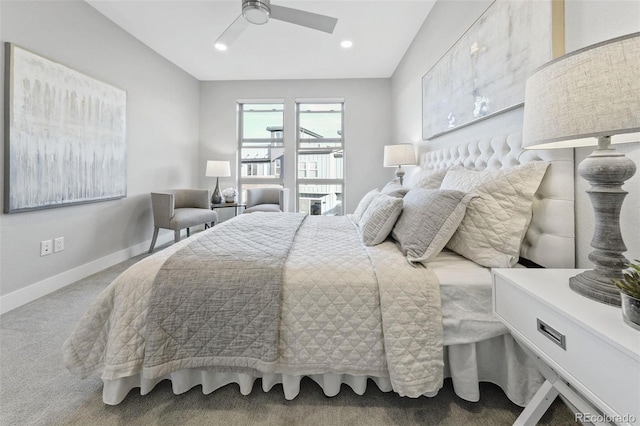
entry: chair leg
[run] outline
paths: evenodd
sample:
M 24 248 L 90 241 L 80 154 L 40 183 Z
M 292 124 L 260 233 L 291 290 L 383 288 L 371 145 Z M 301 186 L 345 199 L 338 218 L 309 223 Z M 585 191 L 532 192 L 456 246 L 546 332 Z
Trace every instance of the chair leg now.
M 190 228 L 186 228 L 187 233 L 187 237 L 190 237 Z
M 154 227 L 154 232 L 150 247 L 148 253 L 152 253 L 156 242 L 159 230 L 159 228 L 158 227 Z
M 179 242 L 180 240 L 180 230 L 175 230 L 174 233 L 174 239 L 175 243 Z

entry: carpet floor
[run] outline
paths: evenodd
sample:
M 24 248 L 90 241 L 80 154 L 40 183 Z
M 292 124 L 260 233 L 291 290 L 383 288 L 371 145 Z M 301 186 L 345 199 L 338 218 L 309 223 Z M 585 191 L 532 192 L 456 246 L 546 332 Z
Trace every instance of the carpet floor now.
M 95 297 L 120 273 L 147 255 L 141 255 L 100 272 L 10 312 L 0 316 L 0 425 L 16 425 L 328 425 L 332 426 L 351 425 L 373 426 L 394 425 L 511 425 L 522 409 L 509 401 L 499 387 L 491 384 L 481 384 L 481 402 L 471 403 L 458 398 L 453 391 L 451 381 L 447 380 L 436 398 L 401 398 L 397 394 L 381 392 L 371 381 L 364 396 L 355 395 L 346 385 L 336 397 L 326 398 L 317 384 L 308 379 L 302 381 L 300 395 L 291 401 L 286 401 L 280 385 L 265 394 L 258 380 L 249 396 L 240 395 L 237 385 L 229 385 L 209 395 L 203 395 L 200 386 L 180 395 L 173 395 L 169 381 L 162 382 L 149 394 L 142 397 L 135 390 L 118 406 L 107 406 L 102 401 L 102 383 L 97 375 L 81 381 L 62 366 L 62 345 L 81 316 Z M 540 425 L 575 425 L 573 413 L 558 399 L 543 418 Z

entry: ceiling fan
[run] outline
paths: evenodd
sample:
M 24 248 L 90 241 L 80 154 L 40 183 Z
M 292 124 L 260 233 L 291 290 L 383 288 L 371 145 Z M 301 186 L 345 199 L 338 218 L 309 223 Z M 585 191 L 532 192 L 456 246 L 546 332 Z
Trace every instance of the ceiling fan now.
M 337 20 L 336 18 L 292 8 L 273 5 L 272 6 L 270 0 L 242 0 L 242 14 L 236 18 L 232 24 L 228 27 L 216 41 L 214 45 L 218 50 L 226 50 L 231 43 L 251 24 L 256 24 L 261 25 L 267 23 L 270 18 L 295 24 L 328 33 L 333 33 Z

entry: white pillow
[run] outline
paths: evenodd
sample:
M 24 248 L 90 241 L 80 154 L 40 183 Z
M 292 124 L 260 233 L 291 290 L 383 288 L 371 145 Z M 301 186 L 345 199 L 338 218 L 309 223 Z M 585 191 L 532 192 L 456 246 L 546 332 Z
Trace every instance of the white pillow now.
M 374 189 L 365 194 L 360 201 L 356 209 L 353 214 L 353 218 L 356 223 L 359 223 L 364 213 L 375 197 L 381 193 L 376 189 Z
M 414 188 L 435 189 L 439 189 L 442 182 L 446 174 L 447 169 L 441 169 L 435 170 L 422 168 L 412 176 L 411 181 L 411 187 Z
M 392 236 L 397 242 L 400 249 L 410 263 L 423 262 L 428 262 L 434 259 L 441 251 L 455 232 L 463 219 L 467 205 L 474 195 L 459 191 L 415 188 L 409 191 L 403 199 L 403 207 L 402 212 L 393 229 Z
M 468 203 L 465 216 L 457 230 L 446 246 L 453 251 L 481 265 L 488 267 L 512 267 L 519 260 L 520 246 L 531 218 L 532 199 L 550 163 L 535 161 L 505 169 L 489 169 L 481 171 L 473 171 L 458 167 L 452 168 L 447 172 L 440 189 L 456 190 L 479 195 Z
M 384 194 L 380 194 L 373 199 L 363 215 L 359 223 L 362 239 L 365 245 L 370 246 L 382 243 L 387 237 L 391 231 L 402 210 L 403 203 L 402 199 Z

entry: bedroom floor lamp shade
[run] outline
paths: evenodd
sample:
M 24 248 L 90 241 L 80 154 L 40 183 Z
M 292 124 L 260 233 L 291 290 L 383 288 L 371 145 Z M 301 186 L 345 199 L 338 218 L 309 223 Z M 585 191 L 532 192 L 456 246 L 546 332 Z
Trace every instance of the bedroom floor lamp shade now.
M 230 165 L 230 161 L 207 161 L 206 172 L 206 177 L 216 177 L 216 186 L 213 192 L 211 200 L 211 204 L 221 204 L 223 199 L 221 192 L 219 188 L 219 177 L 227 177 L 231 176 Z
M 578 172 L 592 186 L 587 192 L 594 208 L 595 230 L 591 245 L 594 249 L 588 257 L 595 267 L 570 279 L 570 287 L 578 293 L 595 300 L 612 305 L 620 305 L 620 295 L 616 286 L 611 282 L 611 278 L 621 278 L 628 261 L 622 254 L 627 250 L 620 231 L 620 210 L 627 192 L 622 189 L 623 183 L 634 175 L 637 166 L 631 160 L 610 146 L 617 143 L 640 142 L 640 32 L 603 42 L 563 56 L 541 67 L 526 82 L 523 134 L 523 143 L 526 148 L 545 149 L 597 145 L 595 151 L 579 164 Z
M 403 165 L 408 166 L 416 165 L 417 164 L 415 152 L 413 144 L 398 144 L 394 145 L 388 145 L 384 146 L 384 154 L 383 167 L 397 167 L 395 175 L 399 178 L 401 186 L 402 185 L 405 172 L 402 168 Z

